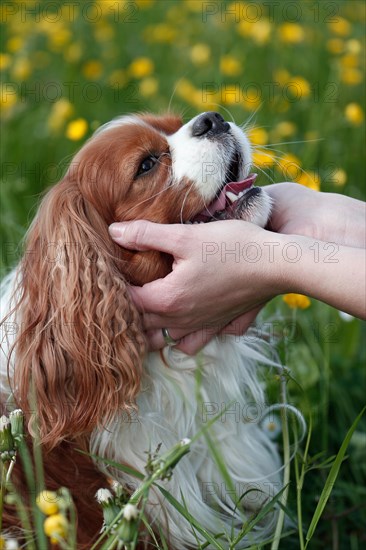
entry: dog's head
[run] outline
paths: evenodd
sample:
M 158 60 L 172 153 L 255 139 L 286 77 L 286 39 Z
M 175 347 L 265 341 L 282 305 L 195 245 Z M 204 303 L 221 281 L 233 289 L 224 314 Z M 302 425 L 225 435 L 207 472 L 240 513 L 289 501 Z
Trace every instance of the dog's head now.
M 217 113 L 207 111 L 184 125 L 178 117 L 145 115 L 121 117 L 101 127 L 76 155 L 62 181 L 51 189 L 44 199 L 28 234 L 27 251 L 21 265 L 22 277 L 17 308 L 21 321 L 22 330 L 16 342 L 15 391 L 23 408 L 29 397 L 30 387 L 34 387 L 42 440 L 53 446 L 61 439 L 84 434 L 103 423 L 118 410 L 130 408 L 139 389 L 145 345 L 138 314 L 128 295 L 126 283 L 142 284 L 165 275 L 171 270 L 172 257 L 156 252 L 135 252 L 118 247 L 109 237 L 108 227 L 112 222 L 145 219 L 160 223 L 181 223 L 210 222 L 216 219 L 240 218 L 264 226 L 271 208 L 269 198 L 260 188 L 252 186 L 256 176 L 250 174 L 251 159 L 249 142 L 244 134 L 235 124 L 227 122 Z

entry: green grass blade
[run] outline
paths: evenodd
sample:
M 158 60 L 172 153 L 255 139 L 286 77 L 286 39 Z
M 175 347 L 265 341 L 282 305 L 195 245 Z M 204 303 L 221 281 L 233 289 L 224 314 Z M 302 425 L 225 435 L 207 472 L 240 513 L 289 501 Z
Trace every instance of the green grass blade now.
M 183 517 L 189 521 L 194 528 L 214 547 L 219 550 L 223 550 L 223 548 L 213 536 L 205 530 L 191 514 L 186 510 L 182 504 L 178 501 L 167 491 L 162 487 L 160 485 L 156 485 L 162 493 L 165 498 L 180 512 Z
M 353 423 L 346 436 L 342 444 L 330 471 L 325 484 L 311 522 L 306 535 L 306 548 L 313 535 L 320 518 L 323 512 L 332 490 L 340 469 L 341 464 L 343 460 L 351 438 L 361 418 L 365 411 L 366 407 L 364 407 Z

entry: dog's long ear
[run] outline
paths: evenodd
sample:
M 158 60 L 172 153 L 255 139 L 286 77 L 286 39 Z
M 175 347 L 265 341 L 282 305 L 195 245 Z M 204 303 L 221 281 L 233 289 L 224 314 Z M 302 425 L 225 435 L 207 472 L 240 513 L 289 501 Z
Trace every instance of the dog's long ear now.
M 107 225 L 95 208 L 83 198 L 77 186 L 66 178 L 48 193 L 41 205 L 39 212 L 29 231 L 25 255 L 21 265 L 21 277 L 18 300 L 15 313 L 22 329 L 14 345 L 15 382 L 14 391 L 23 409 L 32 409 L 35 400 L 41 442 L 51 448 L 62 440 L 89 433 L 94 427 L 103 425 L 118 411 L 132 409 L 139 388 L 145 344 L 138 314 L 129 298 L 125 282 L 121 273 L 121 262 L 108 234 Z

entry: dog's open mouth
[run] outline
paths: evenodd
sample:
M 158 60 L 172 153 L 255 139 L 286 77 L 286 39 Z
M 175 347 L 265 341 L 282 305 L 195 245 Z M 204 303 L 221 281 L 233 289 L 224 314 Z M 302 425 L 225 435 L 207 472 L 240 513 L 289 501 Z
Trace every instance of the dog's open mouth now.
M 252 188 L 257 176 L 258 175 L 253 173 L 243 180 L 241 181 L 229 181 L 223 185 L 221 189 L 219 190 L 215 199 L 191 220 L 192 223 L 197 223 L 207 222 L 215 218 L 215 217 L 220 218 L 225 211 L 228 213 L 232 209 L 232 205 L 246 194 L 248 190 Z M 236 175 L 231 169 L 229 169 L 230 179 Z M 217 212 L 221 214 L 220 216 L 216 216 Z

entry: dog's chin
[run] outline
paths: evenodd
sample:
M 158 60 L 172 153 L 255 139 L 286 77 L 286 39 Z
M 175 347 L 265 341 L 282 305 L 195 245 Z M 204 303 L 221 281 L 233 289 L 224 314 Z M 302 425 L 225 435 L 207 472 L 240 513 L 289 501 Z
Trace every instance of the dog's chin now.
M 270 216 L 272 203 L 271 199 L 265 191 L 259 187 L 252 187 L 240 198 L 232 204 L 229 213 L 228 211 L 225 219 L 238 219 L 252 223 L 264 228 L 267 224 Z

